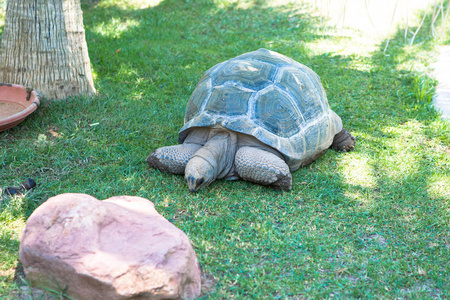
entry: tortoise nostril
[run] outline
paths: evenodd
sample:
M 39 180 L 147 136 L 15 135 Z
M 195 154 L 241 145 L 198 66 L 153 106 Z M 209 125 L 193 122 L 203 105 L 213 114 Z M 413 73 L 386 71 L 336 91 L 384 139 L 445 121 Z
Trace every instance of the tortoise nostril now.
M 196 180 L 196 186 L 200 186 L 204 181 L 204 178 L 200 178 Z

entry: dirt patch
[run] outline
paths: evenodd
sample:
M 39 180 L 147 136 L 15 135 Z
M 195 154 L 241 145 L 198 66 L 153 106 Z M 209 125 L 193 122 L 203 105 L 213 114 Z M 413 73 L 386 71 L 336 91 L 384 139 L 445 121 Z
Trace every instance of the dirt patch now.
M 42 290 L 40 289 L 29 286 L 26 284 L 25 275 L 23 268 L 20 263 L 16 268 L 14 276 L 14 281 L 19 288 L 13 291 L 11 295 L 13 299 L 22 300 L 36 299 L 45 300 L 53 300 L 57 298 L 51 296 Z
M 216 282 L 217 282 L 215 278 L 211 275 L 203 272 L 201 274 L 201 285 L 202 283 L 201 289 L 201 293 L 200 298 L 208 295 L 215 290 Z
M 31 287 L 25 285 L 21 287 L 17 290 L 13 292 L 12 291 L 11 297 L 12 295 L 13 299 L 22 300 L 36 299 L 43 300 L 55 300 L 56 298 L 52 296 L 49 295 L 43 291 L 39 289 Z
M 372 234 L 368 236 L 368 240 L 372 241 L 379 244 L 381 246 L 385 246 L 387 245 L 387 241 L 386 238 L 381 235 L 377 234 Z
M 441 296 L 442 292 L 440 289 L 430 287 L 432 286 L 431 282 L 426 282 L 424 283 L 418 283 L 412 286 L 407 288 L 403 288 L 400 290 L 403 295 L 398 298 L 399 299 L 409 299 L 417 297 L 418 296 L 417 294 L 427 295 L 426 296 L 432 299 L 441 299 L 440 294 Z M 411 297 L 413 294 L 415 297 Z

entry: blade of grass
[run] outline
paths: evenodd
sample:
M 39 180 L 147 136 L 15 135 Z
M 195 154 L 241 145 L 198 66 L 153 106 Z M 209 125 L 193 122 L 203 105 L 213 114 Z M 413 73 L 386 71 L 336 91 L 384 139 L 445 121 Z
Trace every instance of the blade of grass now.
M 391 31 L 393 26 L 394 20 L 394 19 L 396 12 L 398 4 L 399 1 L 397 0 L 395 4 L 391 19 L 390 25 L 389 27 L 389 31 Z M 386 54 L 387 49 L 389 45 L 390 39 L 389 37 L 386 42 L 386 44 L 384 48 L 383 53 Z
M 447 22 L 450 9 L 450 1 L 447 1 L 447 8 L 444 17 L 444 14 L 442 14 L 442 18 L 441 27 L 438 36 L 439 36 L 439 40 L 441 40 L 444 32 L 445 32 L 445 27 Z
M 374 24 L 370 15 L 369 6 L 368 1 L 371 1 L 369 0 L 365 0 L 365 6 L 368 19 L 372 26 L 378 38 L 379 36 L 379 34 L 375 25 Z

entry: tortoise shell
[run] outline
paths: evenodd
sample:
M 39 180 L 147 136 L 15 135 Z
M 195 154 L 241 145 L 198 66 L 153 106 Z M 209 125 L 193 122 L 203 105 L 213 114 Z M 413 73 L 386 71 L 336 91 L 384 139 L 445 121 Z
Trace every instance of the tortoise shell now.
M 199 127 L 212 127 L 218 125 L 231 130 L 252 136 L 264 143 L 279 151 L 284 157 L 291 170 L 294 171 L 330 146 L 336 133 L 340 132 L 342 128 L 341 119 L 329 107 L 326 95 L 318 75 L 307 67 L 281 54 L 264 49 L 259 49 L 218 64 L 206 71 L 194 91 L 188 102 L 185 115 L 185 123 L 179 134 L 178 142 L 182 143 L 192 128 Z

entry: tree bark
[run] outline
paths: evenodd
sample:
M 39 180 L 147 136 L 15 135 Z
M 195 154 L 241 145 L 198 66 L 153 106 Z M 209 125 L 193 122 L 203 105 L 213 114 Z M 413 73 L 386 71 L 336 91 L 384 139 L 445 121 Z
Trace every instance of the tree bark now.
M 41 97 L 53 99 L 63 99 L 71 96 L 80 95 L 88 96 L 95 93 L 85 35 L 80 0 L 9 0 L 7 4 L 4 30 L 0 48 L 0 82 L 20 84 L 28 88 L 36 90 Z

